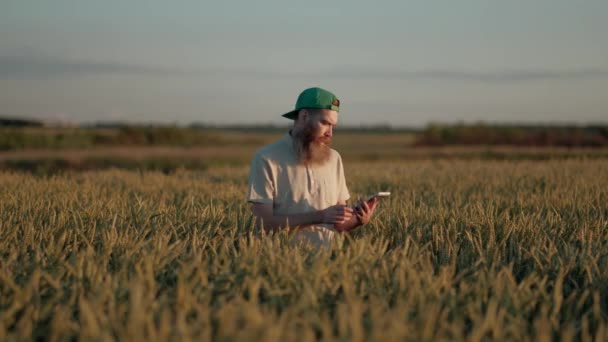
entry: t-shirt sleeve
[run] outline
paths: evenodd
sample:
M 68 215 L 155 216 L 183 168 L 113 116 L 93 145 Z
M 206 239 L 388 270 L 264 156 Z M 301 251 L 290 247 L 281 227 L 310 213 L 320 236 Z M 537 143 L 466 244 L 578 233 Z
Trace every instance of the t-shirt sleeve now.
M 275 185 L 273 180 L 272 171 L 269 163 L 262 157 L 257 152 L 252 161 L 249 176 L 247 201 L 257 203 L 273 203 Z
M 346 184 L 346 181 L 342 162 L 341 158 L 338 154 L 338 202 L 345 202 L 350 198 L 350 194 Z

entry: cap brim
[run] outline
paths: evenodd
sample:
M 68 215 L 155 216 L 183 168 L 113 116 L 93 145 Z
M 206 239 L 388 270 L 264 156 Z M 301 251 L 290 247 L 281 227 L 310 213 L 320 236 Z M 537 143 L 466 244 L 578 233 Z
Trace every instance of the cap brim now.
M 293 110 L 293 111 L 283 114 L 282 116 L 289 119 L 295 120 L 297 118 L 298 110 Z

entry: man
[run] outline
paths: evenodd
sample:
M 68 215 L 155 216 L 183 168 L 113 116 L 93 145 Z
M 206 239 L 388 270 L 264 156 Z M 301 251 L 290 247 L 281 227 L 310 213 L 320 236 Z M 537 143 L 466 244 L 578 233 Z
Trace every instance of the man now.
M 294 121 L 294 126 L 282 139 L 264 147 L 256 152 L 251 165 L 247 200 L 252 203 L 252 211 L 256 218 L 256 227 L 263 227 L 266 232 L 287 228 L 296 229 L 293 241 L 327 247 L 333 239 L 336 233 L 348 232 L 368 222 L 372 216 L 376 205 L 376 198 L 368 203 L 360 201 L 354 209 L 345 205 L 350 196 L 346 184 L 341 157 L 338 152 L 330 148 L 334 128 L 337 124 L 340 102 L 336 96 L 327 90 L 315 87 L 304 90 L 298 97 L 294 110 L 282 115 Z

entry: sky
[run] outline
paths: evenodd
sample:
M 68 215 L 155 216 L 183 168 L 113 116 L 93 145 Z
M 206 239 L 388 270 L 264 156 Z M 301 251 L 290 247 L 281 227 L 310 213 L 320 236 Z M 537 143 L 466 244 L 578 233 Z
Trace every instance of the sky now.
M 317 0 L 297 1 L 273 0 L 243 1 L 111 1 L 40 1 L 0 0 L 0 116 L 80 123 L 116 121 L 186 125 L 193 123 L 220 124 L 284 124 L 281 114 L 293 109 L 299 92 L 314 85 L 334 92 L 342 102 L 338 125 L 424 126 L 429 123 L 479 122 L 516 123 L 608 123 L 608 0 L 569 1 L 562 0 L 508 1 L 404 1 Z

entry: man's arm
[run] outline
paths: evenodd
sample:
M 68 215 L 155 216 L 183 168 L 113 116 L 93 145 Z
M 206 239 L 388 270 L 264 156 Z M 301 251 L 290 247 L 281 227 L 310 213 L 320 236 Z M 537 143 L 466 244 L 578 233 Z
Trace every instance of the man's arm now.
M 264 230 L 268 232 L 288 227 L 303 227 L 309 225 L 328 223 L 331 224 L 342 224 L 347 221 L 352 219 L 352 209 L 344 205 L 337 205 L 325 209 L 303 213 L 284 215 L 274 215 L 273 204 L 259 203 L 253 203 L 252 211 L 256 219 L 256 227 L 263 226 Z

